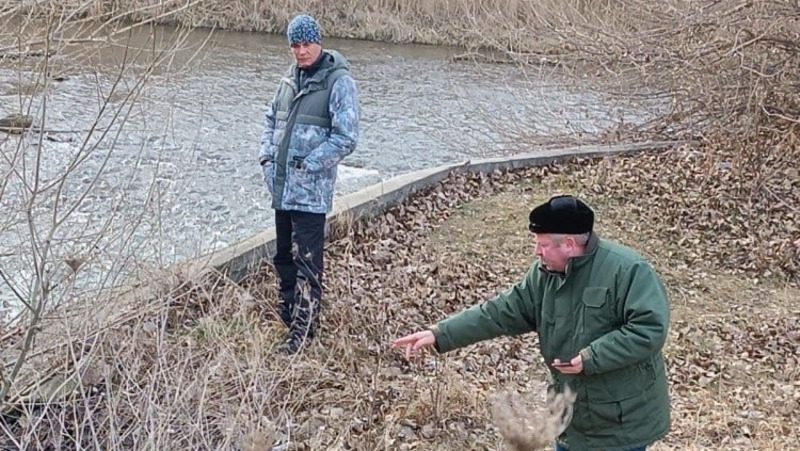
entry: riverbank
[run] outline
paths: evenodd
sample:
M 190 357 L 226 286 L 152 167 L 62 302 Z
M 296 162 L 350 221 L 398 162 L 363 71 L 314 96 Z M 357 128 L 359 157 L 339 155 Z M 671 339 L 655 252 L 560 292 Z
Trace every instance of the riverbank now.
M 543 394 L 544 368 L 533 336 L 488 342 L 442 357 L 430 355 L 411 366 L 388 347 L 392 339 L 489 297 L 522 275 L 531 261 L 529 234 L 524 226 L 530 206 L 557 192 L 576 192 L 598 211 L 598 233 L 641 250 L 664 277 L 672 302 L 673 322 L 666 350 L 674 407 L 672 432 L 653 450 L 749 449 L 776 450 L 798 447 L 797 348 L 800 344 L 798 278 L 774 273 L 786 256 L 776 251 L 746 261 L 725 257 L 741 255 L 740 235 L 714 234 L 711 225 L 766 221 L 762 213 L 740 203 L 724 214 L 712 205 L 726 206 L 724 191 L 707 189 L 696 146 L 685 146 L 664 153 L 579 161 L 485 176 L 456 176 L 376 218 L 357 222 L 327 245 L 328 289 L 321 336 L 304 354 L 290 358 L 275 353 L 283 332 L 274 310 L 277 301 L 274 276 L 268 266 L 239 286 L 213 275 L 203 279 L 177 281 L 162 299 L 139 307 L 126 319 L 83 336 L 73 333 L 66 348 L 75 350 L 47 361 L 67 392 L 57 390 L 60 402 L 41 398 L 44 388 L 17 415 L 25 420 L 5 425 L 29 450 L 60 437 L 79 437 L 83 448 L 128 449 L 158 442 L 162 448 L 198 449 L 384 449 L 499 450 L 504 448 L 490 414 L 492 397 L 507 390 L 538 401 Z M 709 199 L 702 213 L 686 222 L 686 213 L 701 199 Z M 678 193 L 668 198 L 657 195 L 667 184 Z M 777 226 L 775 240 L 790 239 Z M 719 186 L 735 192 L 737 181 Z M 784 214 L 772 216 L 772 220 L 787 221 Z M 800 248 L 790 258 L 797 264 Z
M 200 27 L 282 34 L 288 21 L 299 12 L 311 12 L 322 24 L 324 36 L 393 42 L 468 47 L 492 47 L 504 43 L 524 51 L 517 44 L 528 41 L 514 31 L 530 35 L 538 31 L 552 19 L 563 21 L 579 18 L 591 10 L 591 2 L 584 1 L 560 2 L 552 0 L 538 0 L 525 2 L 513 0 L 455 0 L 443 2 L 428 0 L 395 1 L 391 0 L 314 0 L 301 2 L 289 0 L 267 2 L 248 0 L 231 2 L 217 1 L 135 0 L 108 1 L 96 0 L 86 2 L 46 0 L 22 5 L 7 1 L 0 2 L 0 10 L 16 10 L 23 14 L 38 16 L 61 14 L 75 18 L 92 18 L 98 20 L 125 20 L 135 22 L 144 21 L 195 28 Z M 626 8 L 607 7 L 605 11 L 597 10 L 597 19 L 623 12 Z

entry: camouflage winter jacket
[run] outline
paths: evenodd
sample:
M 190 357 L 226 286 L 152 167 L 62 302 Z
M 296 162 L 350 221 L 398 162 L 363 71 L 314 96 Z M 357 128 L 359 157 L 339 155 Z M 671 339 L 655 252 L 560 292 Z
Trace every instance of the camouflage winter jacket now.
M 337 51 L 324 50 L 319 68 L 313 75 L 297 84 L 301 78 L 297 65 L 292 65 L 287 74 L 280 82 L 273 99 L 266 112 L 266 125 L 262 140 L 259 158 L 265 182 L 272 197 L 272 208 L 282 210 L 294 210 L 313 213 L 326 213 L 331 211 L 338 163 L 355 149 L 358 137 L 358 125 L 360 113 L 357 85 L 350 75 L 348 61 Z

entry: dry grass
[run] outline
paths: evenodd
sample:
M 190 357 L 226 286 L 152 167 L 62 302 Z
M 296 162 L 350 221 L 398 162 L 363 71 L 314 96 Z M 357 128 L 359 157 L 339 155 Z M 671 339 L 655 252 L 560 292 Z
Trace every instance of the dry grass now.
M 277 0 L 269 3 L 253 0 L 229 2 L 196 0 L 188 2 L 175 0 L 67 1 L 40 0 L 22 4 L 19 11 L 33 15 L 68 14 L 76 18 L 90 17 L 103 19 L 120 18 L 138 20 L 151 18 L 160 22 L 195 27 L 215 27 L 228 29 L 282 33 L 289 19 L 299 12 L 310 12 L 320 19 L 326 36 L 465 46 L 496 36 L 510 48 L 520 49 L 519 42 L 527 41 L 525 34 L 555 24 L 552 20 L 563 18 L 564 14 L 579 14 L 590 19 L 606 19 L 631 11 L 631 7 L 618 9 L 610 3 L 581 0 L 566 2 L 550 0 L 525 1 L 511 0 L 495 0 L 479 2 L 472 0 L 405 0 L 340 0 L 332 2 L 319 0 Z M 20 5 L 6 2 L 3 6 L 9 10 Z
M 757 281 L 736 276 L 735 267 L 695 263 L 683 268 L 692 255 L 672 252 L 664 224 L 645 221 L 640 213 L 618 204 L 614 192 L 592 194 L 594 183 L 583 175 L 609 163 L 604 160 L 482 177 L 457 177 L 374 220 L 355 221 L 327 247 L 328 275 L 322 337 L 300 356 L 288 357 L 274 352 L 284 333 L 273 309 L 276 302 L 273 277 L 268 268 L 239 287 L 212 275 L 184 283 L 140 315 L 109 330 L 79 337 L 50 355 L 48 361 L 61 371 L 59 398 L 30 397 L 5 414 L 6 447 L 24 443 L 26 449 L 46 449 L 56 443 L 62 448 L 135 449 L 264 449 L 264 442 L 291 449 L 503 449 L 500 433 L 513 430 L 520 441 L 536 437 L 519 432 L 521 427 L 546 430 L 549 416 L 533 416 L 543 408 L 545 370 L 533 336 L 482 343 L 444 358 L 429 356 L 411 365 L 387 347 L 393 338 L 489 297 L 522 275 L 531 258 L 524 218 L 531 205 L 558 190 L 581 192 L 600 212 L 600 233 L 644 250 L 664 275 L 674 304 L 675 319 L 667 350 L 675 413 L 672 434 L 655 449 L 791 449 L 799 445 L 796 396 L 799 299 L 792 295 L 798 287 L 770 277 Z M 492 426 L 491 399 L 502 391 L 521 392 L 525 400 L 539 400 L 527 408 L 529 424 L 506 423 L 495 413 L 499 430 Z M 660 162 L 643 157 L 622 159 L 619 169 L 642 162 L 642 171 L 658 172 Z M 736 246 L 732 241 L 698 243 L 698 249 Z M 642 177 L 628 182 L 650 186 L 653 179 Z M 675 159 L 685 158 L 684 149 L 666 154 Z

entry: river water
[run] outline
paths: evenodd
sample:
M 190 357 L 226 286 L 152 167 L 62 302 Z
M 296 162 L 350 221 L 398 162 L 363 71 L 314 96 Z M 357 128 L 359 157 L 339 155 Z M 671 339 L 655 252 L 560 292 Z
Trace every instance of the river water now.
M 97 274 L 119 273 L 125 267 L 158 267 L 217 249 L 271 226 L 272 213 L 256 160 L 266 105 L 291 59 L 285 37 L 265 34 L 195 30 L 182 37 L 177 49 L 170 51 L 181 31 L 168 27 L 141 29 L 103 42 L 68 46 L 52 58 L 46 94 L 29 86 L 44 72 L 35 58 L 0 64 L 0 116 L 27 110 L 38 119 L 45 110 L 44 133 L 29 133 L 23 136 L 0 134 L 1 168 L 5 181 L 0 194 L 3 218 L 0 222 L 0 267 L 22 292 L 30 286 L 32 268 L 31 229 L 43 241 L 52 225 L 53 209 L 69 216 L 50 240 L 55 256 L 63 260 L 77 257 L 106 262 L 94 271 L 82 271 L 83 287 L 111 282 Z M 533 73 L 513 66 L 451 61 L 460 49 L 329 39 L 323 45 L 339 50 L 348 58 L 359 87 L 362 108 L 361 137 L 356 150 L 340 167 L 337 194 L 349 193 L 392 176 L 435 165 L 529 150 L 512 132 L 539 134 L 595 132 L 622 118 L 631 123 L 646 116 L 640 110 L 609 105 L 592 92 L 576 90 L 548 70 Z M 34 177 L 37 160 L 41 179 L 56 182 L 77 156 L 79 160 L 60 189 L 53 188 L 30 202 L 29 187 L 22 179 Z M 12 292 L 0 283 L 0 299 L 9 300 Z M 149 75 L 146 68 L 160 55 L 161 62 Z M 25 214 L 26 205 L 33 205 L 31 217 Z

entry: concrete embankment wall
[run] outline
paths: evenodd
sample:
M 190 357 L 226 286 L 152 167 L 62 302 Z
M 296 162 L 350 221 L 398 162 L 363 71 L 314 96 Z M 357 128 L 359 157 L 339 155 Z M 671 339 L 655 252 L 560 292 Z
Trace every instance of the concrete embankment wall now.
M 52 387 L 58 387 L 58 393 L 68 393 L 60 389 L 79 385 L 74 373 L 66 379 L 62 369 L 52 372 L 50 352 L 58 352 L 64 344 L 64 337 L 89 337 L 99 332 L 128 323 L 164 307 L 162 299 L 174 290 L 176 286 L 191 280 L 199 280 L 210 271 L 221 271 L 236 283 L 260 268 L 275 249 L 275 230 L 270 228 L 221 250 L 174 266 L 100 299 L 71 306 L 61 314 L 48 318 L 40 327 L 49 333 L 38 337 L 39 345 L 49 350 L 25 363 L 20 373 L 22 380 L 38 380 L 38 384 L 23 387 L 20 392 L 12 393 L 11 398 L 17 402 L 49 402 L 63 395 L 52 392 Z M 588 146 L 549 150 L 541 150 L 531 154 L 458 163 L 419 171 L 399 176 L 348 195 L 336 199 L 334 209 L 328 217 L 328 225 L 381 214 L 391 207 L 401 203 L 414 194 L 447 179 L 451 174 L 468 172 L 481 173 L 545 165 L 578 157 L 601 157 L 649 151 L 664 150 L 679 143 L 673 142 L 652 142 L 648 143 L 608 146 Z M 16 350 L 13 346 L 0 353 L 4 361 L 13 361 Z
M 403 202 L 410 196 L 444 180 L 453 173 L 471 172 L 476 173 L 488 173 L 498 170 L 517 169 L 544 165 L 577 157 L 587 158 L 619 155 L 647 151 L 661 150 L 674 146 L 677 142 L 648 142 L 643 143 L 602 146 L 596 145 L 544 150 L 517 156 L 469 161 L 426 169 L 398 176 L 351 194 L 337 198 L 334 203 L 334 209 L 328 216 L 328 226 L 342 219 L 352 220 L 381 214 L 389 208 Z M 238 282 L 260 267 L 267 258 L 274 252 L 276 236 L 274 227 L 244 239 L 226 248 L 178 265 L 182 273 L 189 275 L 211 268 L 226 274 L 231 279 Z

